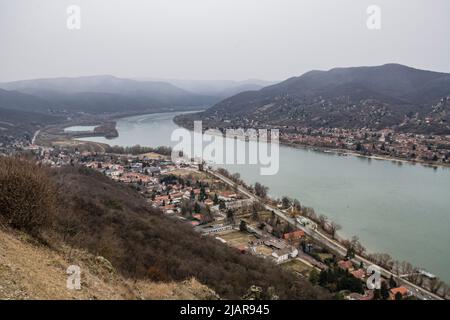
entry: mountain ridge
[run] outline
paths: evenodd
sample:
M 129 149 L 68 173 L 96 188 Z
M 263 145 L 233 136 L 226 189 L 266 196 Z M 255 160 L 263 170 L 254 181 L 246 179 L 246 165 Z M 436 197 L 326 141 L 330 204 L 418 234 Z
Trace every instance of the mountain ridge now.
M 450 74 L 417 69 L 398 64 L 386 64 L 380 66 L 368 67 L 333 68 L 327 71 L 309 71 L 298 77 L 292 77 L 277 84 L 254 91 L 243 92 L 223 100 L 200 114 L 180 116 L 177 121 L 186 122 L 195 118 L 207 121 L 213 126 L 221 126 L 225 120 L 235 126 L 264 125 L 324 127 L 360 128 L 365 127 L 380 129 L 388 127 L 400 129 L 400 125 L 406 122 L 408 128 L 414 132 L 429 132 L 450 133 L 450 112 L 448 104 L 439 105 L 450 93 Z

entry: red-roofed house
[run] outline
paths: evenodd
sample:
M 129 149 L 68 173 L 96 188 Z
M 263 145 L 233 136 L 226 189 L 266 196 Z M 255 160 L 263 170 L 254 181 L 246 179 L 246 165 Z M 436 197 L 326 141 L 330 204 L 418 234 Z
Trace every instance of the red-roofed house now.
M 349 260 L 342 260 L 338 262 L 338 265 L 341 269 L 351 271 L 353 270 L 353 265 L 351 261 Z
M 400 293 L 402 297 L 408 296 L 409 294 L 409 292 L 407 288 L 400 286 L 401 287 L 393 288 L 390 291 L 390 298 L 394 300 L 397 293 Z
M 360 269 L 356 270 L 351 272 L 351 273 L 355 278 L 363 280 L 361 279 L 364 279 L 366 277 L 366 273 L 364 269 Z
M 295 231 L 288 233 L 286 233 L 283 235 L 283 239 L 286 240 L 296 240 L 300 239 L 305 236 L 305 235 L 304 231 L 300 230 L 295 230 Z

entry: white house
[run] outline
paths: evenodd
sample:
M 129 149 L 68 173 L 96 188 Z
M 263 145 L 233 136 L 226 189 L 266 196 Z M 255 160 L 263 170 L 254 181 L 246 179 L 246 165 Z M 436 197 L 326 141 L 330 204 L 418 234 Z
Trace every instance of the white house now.
M 280 263 L 287 260 L 291 257 L 291 258 L 295 258 L 298 254 L 298 250 L 294 248 L 290 247 L 286 247 L 286 248 L 274 251 L 271 256 L 275 259 L 276 263 Z

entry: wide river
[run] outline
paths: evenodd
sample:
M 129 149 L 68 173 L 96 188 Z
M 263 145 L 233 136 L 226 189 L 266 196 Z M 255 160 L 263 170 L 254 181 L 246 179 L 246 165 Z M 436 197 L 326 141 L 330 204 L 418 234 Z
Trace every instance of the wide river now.
M 356 234 L 370 252 L 383 252 L 388 253 L 398 260 L 406 260 L 419 267 L 424 268 L 450 283 L 450 168 L 431 168 L 418 165 L 382 160 L 377 160 L 353 156 L 343 156 L 337 154 L 280 146 L 280 168 L 278 174 L 271 176 L 260 175 L 259 167 L 254 165 L 224 165 L 230 172 L 238 172 L 247 183 L 259 182 L 269 187 L 269 194 L 274 197 L 288 196 L 299 199 L 302 204 L 313 207 L 318 214 L 324 214 L 344 227 L 339 233 L 346 238 Z M 176 145 L 171 140 L 171 133 L 179 127 L 172 120 L 177 113 L 161 113 L 124 118 L 117 121 L 118 138 L 110 139 L 95 137 L 82 139 L 114 145 L 129 146 L 136 145 L 149 146 Z

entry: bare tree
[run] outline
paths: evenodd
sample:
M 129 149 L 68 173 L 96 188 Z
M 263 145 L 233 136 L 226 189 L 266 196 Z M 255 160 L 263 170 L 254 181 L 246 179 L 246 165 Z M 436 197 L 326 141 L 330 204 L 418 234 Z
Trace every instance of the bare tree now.
M 294 199 L 293 201 L 293 205 L 294 209 L 300 212 L 301 210 L 301 204 L 299 200 L 298 199 Z
M 333 221 L 331 221 L 328 225 L 328 231 L 334 240 L 337 231 L 343 228 L 338 224 Z
M 265 198 L 267 197 L 268 187 L 267 187 L 263 185 L 258 182 L 256 182 L 254 188 L 256 195 L 264 199 Z
M 429 281 L 429 287 L 431 292 L 437 294 L 441 288 L 444 284 L 445 283 L 438 278 L 434 278 Z
M 444 284 L 442 287 L 442 297 L 445 299 L 447 299 L 448 296 L 450 296 L 450 286 L 448 284 Z
M 320 214 L 322 215 L 319 215 L 318 219 L 320 227 L 324 228 L 326 223 L 328 219 L 324 214 Z
M 287 196 L 283 196 L 281 201 L 282 203 L 283 210 L 284 209 L 286 209 L 290 207 L 291 205 L 291 201 Z

